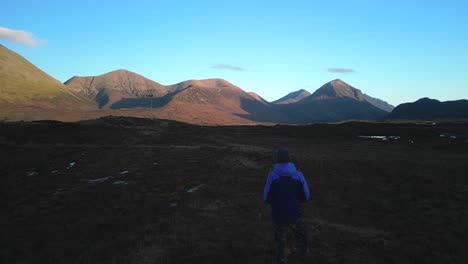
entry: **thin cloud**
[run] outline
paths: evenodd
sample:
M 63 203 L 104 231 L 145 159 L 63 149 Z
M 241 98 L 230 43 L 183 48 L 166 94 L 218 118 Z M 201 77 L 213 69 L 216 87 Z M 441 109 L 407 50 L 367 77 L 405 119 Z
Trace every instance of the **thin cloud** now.
M 42 42 L 41 41 L 37 39 L 30 33 L 25 31 L 19 30 L 13 30 L 8 28 L 0 27 L 0 39 L 8 41 L 25 45 L 30 47 L 34 47 L 40 44 Z
M 328 68 L 327 71 L 333 73 L 347 74 L 351 73 L 355 73 L 355 70 L 354 69 L 344 68 Z
M 212 68 L 216 69 L 227 70 L 239 72 L 240 71 L 245 71 L 245 69 L 237 66 L 227 65 L 229 64 L 218 64 L 212 67 Z

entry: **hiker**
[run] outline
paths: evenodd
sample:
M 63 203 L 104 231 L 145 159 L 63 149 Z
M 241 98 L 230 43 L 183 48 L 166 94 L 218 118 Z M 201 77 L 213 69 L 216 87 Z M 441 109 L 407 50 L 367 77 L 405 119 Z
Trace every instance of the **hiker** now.
M 271 211 L 274 227 L 274 231 L 276 251 L 276 255 L 278 263 L 286 263 L 285 249 L 286 241 L 286 232 L 291 229 L 295 235 L 296 245 L 298 250 L 300 263 L 304 263 L 304 260 L 307 249 L 307 239 L 305 226 L 304 224 L 301 203 L 306 202 L 310 199 L 310 195 L 307 183 L 302 173 L 296 169 L 294 164 L 290 162 L 289 154 L 288 150 L 280 148 L 276 151 L 277 161 L 273 170 L 269 173 L 264 190 L 263 198 L 265 202 L 271 205 Z

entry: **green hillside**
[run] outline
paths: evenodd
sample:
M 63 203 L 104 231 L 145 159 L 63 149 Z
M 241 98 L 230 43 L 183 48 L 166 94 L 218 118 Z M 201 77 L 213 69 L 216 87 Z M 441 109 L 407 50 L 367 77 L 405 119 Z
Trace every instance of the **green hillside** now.
M 64 85 L 35 66 L 23 57 L 1 45 L 0 46 L 0 106 L 29 107 L 36 107 L 56 110 L 91 109 L 95 108 L 95 104 L 89 100 L 73 93 Z

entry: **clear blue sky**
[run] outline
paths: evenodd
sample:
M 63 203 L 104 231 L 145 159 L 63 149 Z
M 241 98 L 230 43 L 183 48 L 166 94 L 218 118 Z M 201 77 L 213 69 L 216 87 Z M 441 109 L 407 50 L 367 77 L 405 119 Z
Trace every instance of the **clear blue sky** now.
M 169 1 L 29 1 L 2 1 L 0 27 L 29 32 L 42 43 L 34 48 L 0 39 L 0 43 L 19 53 L 62 82 L 75 75 L 85 76 L 102 74 L 117 69 L 128 69 L 163 84 L 173 84 L 187 79 L 224 78 L 247 91 L 254 91 L 268 100 L 274 100 L 292 91 L 304 88 L 311 92 L 332 79 L 340 78 L 368 94 L 395 104 L 417 100 L 423 96 L 441 100 L 468 99 L 468 1 L 397 0 L 389 1 L 257 1 L 253 0 L 219 1 L 202 0 L 192 1 L 173 0 Z M 329 72 L 329 68 L 353 69 L 352 73 Z M 213 67 L 222 64 L 244 69 L 240 71 Z

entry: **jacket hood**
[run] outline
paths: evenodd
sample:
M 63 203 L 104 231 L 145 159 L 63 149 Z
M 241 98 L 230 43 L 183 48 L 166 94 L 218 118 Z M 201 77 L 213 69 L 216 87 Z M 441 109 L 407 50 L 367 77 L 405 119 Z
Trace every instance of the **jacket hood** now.
M 284 174 L 288 174 L 296 172 L 297 170 L 294 164 L 290 162 L 286 163 L 278 163 L 274 165 L 274 167 L 273 171 L 277 174 L 279 175 Z

